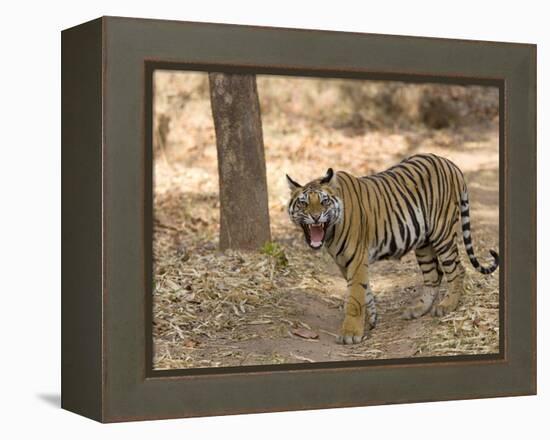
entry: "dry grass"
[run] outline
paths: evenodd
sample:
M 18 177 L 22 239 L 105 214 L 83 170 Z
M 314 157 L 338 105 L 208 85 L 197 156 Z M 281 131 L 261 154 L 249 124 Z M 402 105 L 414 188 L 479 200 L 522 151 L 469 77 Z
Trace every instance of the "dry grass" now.
M 338 346 L 334 342 L 342 314 L 345 285 L 328 255 L 309 251 L 300 233 L 290 225 L 285 210 L 288 194 L 284 177 L 286 172 L 302 182 L 322 174 L 330 166 L 360 175 L 383 169 L 409 154 L 431 151 L 448 157 L 461 166 L 469 183 L 474 243 L 481 258 L 489 248 L 498 249 L 498 125 L 490 114 L 476 125 L 456 125 L 440 130 L 433 130 L 423 124 L 383 124 L 386 112 L 378 118 L 362 116 L 361 129 L 340 124 L 349 105 L 336 106 L 340 91 L 319 81 L 294 79 L 292 88 L 286 78 L 260 78 L 258 84 L 262 102 L 272 233 L 276 246 L 253 252 L 218 252 L 219 210 L 215 140 L 204 76 L 196 74 L 161 73 L 157 78 L 156 115 L 164 115 L 164 123 L 158 119 L 155 156 L 154 289 L 154 366 L 162 369 L 428 356 L 493 353 L 498 351 L 498 272 L 485 278 L 474 271 L 462 254 L 467 271 L 464 295 L 458 310 L 442 318 L 425 317 L 412 321 L 398 319 L 403 305 L 413 297 L 422 282 L 413 256 L 407 256 L 400 262 L 382 262 L 372 266 L 371 277 L 379 311 L 379 324 L 363 344 L 351 347 Z M 298 336 L 296 329 L 306 329 L 317 336 L 314 340 Z M 491 93 L 482 94 L 488 109 L 492 108 Z M 470 96 L 472 91 L 454 91 L 457 96 Z

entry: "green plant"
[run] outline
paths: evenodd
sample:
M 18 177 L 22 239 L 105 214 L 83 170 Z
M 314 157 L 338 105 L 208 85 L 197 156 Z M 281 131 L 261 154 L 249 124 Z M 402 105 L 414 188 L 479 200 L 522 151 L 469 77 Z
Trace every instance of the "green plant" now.
M 261 249 L 261 253 L 269 256 L 274 259 L 277 268 L 284 268 L 288 266 L 288 259 L 283 248 L 278 244 L 274 242 L 266 242 Z

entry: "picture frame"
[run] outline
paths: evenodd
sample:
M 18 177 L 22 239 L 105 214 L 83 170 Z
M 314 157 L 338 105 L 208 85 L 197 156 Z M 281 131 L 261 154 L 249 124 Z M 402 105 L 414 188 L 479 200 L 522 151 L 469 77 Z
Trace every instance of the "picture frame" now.
M 62 407 L 100 422 L 110 422 L 339 407 L 536 394 L 536 45 L 198 23 L 113 17 L 102 18 L 62 31 Z M 349 78 L 357 78 L 497 86 L 500 91 L 500 218 L 501 353 L 494 355 L 465 356 L 205 369 L 156 371 L 152 370 L 151 242 L 152 220 L 151 122 L 152 72 L 159 68 Z

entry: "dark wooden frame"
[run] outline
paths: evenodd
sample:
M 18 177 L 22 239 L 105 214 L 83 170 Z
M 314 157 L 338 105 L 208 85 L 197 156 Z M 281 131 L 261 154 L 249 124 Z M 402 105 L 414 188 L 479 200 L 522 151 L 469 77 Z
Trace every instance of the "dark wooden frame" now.
M 536 49 L 534 45 L 315 31 L 104 17 L 62 32 L 62 407 L 103 422 L 411 402 L 535 394 L 536 382 Z M 359 361 L 255 367 L 153 371 L 151 359 L 151 121 L 152 73 L 155 68 L 228 71 L 490 85 L 499 86 L 501 107 L 500 146 L 501 353 L 496 355 L 374 361 Z

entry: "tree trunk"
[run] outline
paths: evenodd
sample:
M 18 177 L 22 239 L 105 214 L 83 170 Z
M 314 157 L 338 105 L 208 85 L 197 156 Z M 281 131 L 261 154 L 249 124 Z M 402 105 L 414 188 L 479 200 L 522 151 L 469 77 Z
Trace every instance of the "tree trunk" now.
M 216 135 L 219 177 L 220 199 L 220 249 L 257 249 L 270 240 L 270 230 L 266 170 L 260 110 L 255 75 L 241 74 L 209 73 L 209 77 L 211 105 Z

